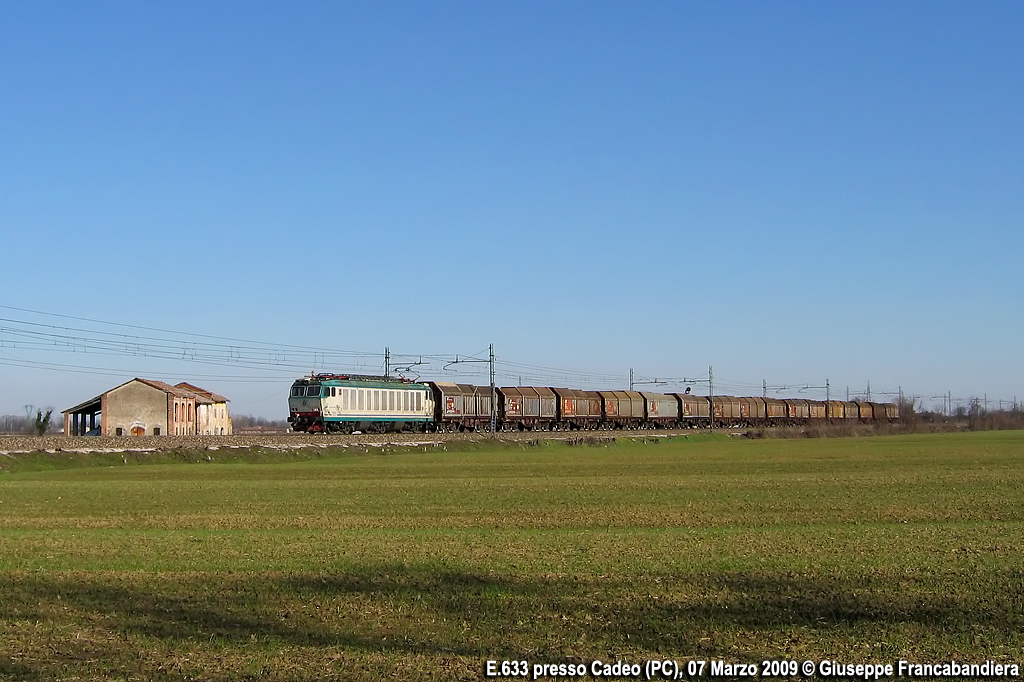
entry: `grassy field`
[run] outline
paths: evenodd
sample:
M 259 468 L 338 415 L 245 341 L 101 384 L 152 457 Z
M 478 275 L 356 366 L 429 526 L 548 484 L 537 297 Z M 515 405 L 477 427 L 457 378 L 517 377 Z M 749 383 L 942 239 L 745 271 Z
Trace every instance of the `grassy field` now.
M 668 658 L 735 661 L 792 660 L 1024 662 L 1024 431 L 826 440 L 732 440 L 706 437 L 574 447 L 563 444 L 426 447 L 370 451 L 336 450 L 282 454 L 214 451 L 178 452 L 167 455 L 22 455 L 0 472 L 0 680 L 275 680 L 482 679 L 485 660 L 526 659 L 532 664 Z

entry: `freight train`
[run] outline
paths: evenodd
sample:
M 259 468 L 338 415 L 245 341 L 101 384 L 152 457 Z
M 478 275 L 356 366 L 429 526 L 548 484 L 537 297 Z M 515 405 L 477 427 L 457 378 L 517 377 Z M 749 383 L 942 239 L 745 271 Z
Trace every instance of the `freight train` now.
M 495 426 L 500 431 L 643 429 L 718 428 L 799 425 L 832 421 L 889 423 L 900 419 L 896 403 L 719 396 L 697 396 L 688 392 L 667 394 L 631 391 L 585 391 L 576 389 L 520 386 L 495 388 Z M 491 430 L 492 388 L 447 382 L 414 382 L 392 377 L 339 374 L 316 374 L 294 381 L 289 398 L 289 421 L 294 431 L 333 433 L 407 431 L 432 432 L 480 431 Z

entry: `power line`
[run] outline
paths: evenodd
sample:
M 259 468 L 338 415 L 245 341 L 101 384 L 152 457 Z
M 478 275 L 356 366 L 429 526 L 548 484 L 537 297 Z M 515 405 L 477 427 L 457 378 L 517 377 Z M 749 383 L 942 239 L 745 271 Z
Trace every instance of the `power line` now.
M 0 317 L 0 366 L 19 367 L 69 373 L 120 377 L 141 372 L 156 377 L 178 375 L 154 368 L 121 370 L 84 362 L 72 364 L 33 360 L 11 352 L 57 353 L 104 358 L 131 358 L 136 365 L 144 358 L 148 362 L 182 362 L 209 367 L 231 368 L 232 373 L 193 374 L 195 378 L 231 382 L 277 381 L 319 369 L 356 372 L 380 364 L 427 377 L 441 378 L 450 376 L 483 377 L 483 368 L 453 365 L 452 360 L 460 358 L 484 361 L 487 351 L 468 356 L 439 353 L 407 354 L 352 351 L 293 344 L 277 344 L 263 341 L 188 332 L 53 313 L 0 304 L 0 309 L 108 327 L 117 331 L 4 317 Z M 527 385 L 562 386 L 593 390 L 618 390 L 628 385 L 627 373 L 597 372 L 496 359 L 491 360 L 494 378 Z M 750 395 L 821 390 L 814 382 L 769 385 L 766 380 L 759 384 L 715 377 L 716 388 L 725 392 Z M 671 393 L 672 388 L 708 383 L 708 378 L 639 375 L 631 370 L 634 384 L 651 384 Z M 950 391 L 943 395 L 943 411 L 951 412 L 954 402 L 969 403 L 971 398 L 954 397 Z M 868 382 L 865 395 L 902 395 L 902 391 L 873 390 Z M 129 333 L 124 330 L 136 330 L 147 334 Z M 1002 403 L 1018 404 L 1003 398 Z
M 286 344 L 273 344 L 266 342 L 188 332 L 114 322 L 93 319 L 34 310 L 4 305 L 0 305 L 0 309 L 4 309 L 63 319 L 68 319 L 110 326 L 186 336 L 257 345 L 320 351 L 332 349 Z M 42 324 L 0 318 L 0 321 L 12 321 L 27 324 Z M 346 351 L 332 351 L 337 352 L 355 354 L 365 354 Z M 97 332 L 97 333 L 114 334 L 111 332 Z M 53 325 L 41 325 L 53 327 L 57 328 Z

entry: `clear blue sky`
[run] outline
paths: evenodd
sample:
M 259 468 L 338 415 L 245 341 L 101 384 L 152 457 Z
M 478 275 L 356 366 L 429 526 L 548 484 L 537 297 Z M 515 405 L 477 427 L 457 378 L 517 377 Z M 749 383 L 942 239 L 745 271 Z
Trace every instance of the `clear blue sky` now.
M 1024 400 L 1022 257 L 1024 241 L 1024 2 L 587 2 L 7 2 L 0 5 L 0 304 L 108 322 L 261 342 L 375 353 L 474 354 L 493 342 L 505 365 L 499 384 L 518 383 L 519 363 L 613 376 L 694 377 L 713 365 L 724 393 L 759 394 L 762 379 L 773 385 L 831 384 L 838 392 L 872 390 Z M 282 418 L 294 366 L 265 368 L 116 353 L 104 356 L 15 343 L 28 323 L 156 335 L 0 308 L 0 413 L 20 413 L 25 403 L 66 408 L 133 376 L 189 380 L 229 396 L 235 411 Z

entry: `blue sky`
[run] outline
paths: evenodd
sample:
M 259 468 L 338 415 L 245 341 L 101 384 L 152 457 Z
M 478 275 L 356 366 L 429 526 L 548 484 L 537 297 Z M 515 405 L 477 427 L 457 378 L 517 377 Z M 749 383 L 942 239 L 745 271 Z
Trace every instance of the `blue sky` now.
M 281 417 L 295 366 L 347 369 L 341 359 L 291 347 L 286 367 L 193 362 L 186 347 L 201 335 L 256 341 L 283 354 L 284 346 L 436 356 L 479 353 L 493 342 L 504 367 L 499 384 L 516 383 L 524 372 L 538 382 L 615 384 L 617 377 L 696 377 L 713 365 L 723 393 L 759 394 L 762 379 L 774 386 L 819 385 L 884 392 L 1023 400 L 1021 262 L 1024 228 L 1024 6 L 1020 3 L 606 2 L 401 3 L 11 2 L 0 5 L 0 225 L 3 236 L 0 305 L 93 320 L 89 323 L 0 308 L 0 413 L 20 413 L 25 403 L 66 408 L 135 375 L 194 381 L 231 397 L 234 411 Z M 119 353 L 85 358 L 55 347 L 17 345 L 18 332 L 33 324 L 153 337 L 151 332 L 99 322 L 175 331 L 182 358 Z M 463 381 L 483 382 L 480 365 L 464 365 Z M 565 370 L 544 376 L 524 365 Z M 441 359 L 423 370 L 441 377 Z M 354 362 L 380 366 L 371 354 Z

